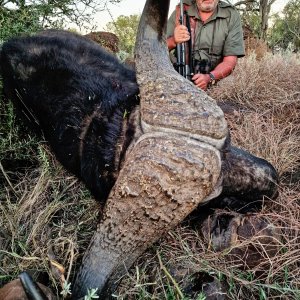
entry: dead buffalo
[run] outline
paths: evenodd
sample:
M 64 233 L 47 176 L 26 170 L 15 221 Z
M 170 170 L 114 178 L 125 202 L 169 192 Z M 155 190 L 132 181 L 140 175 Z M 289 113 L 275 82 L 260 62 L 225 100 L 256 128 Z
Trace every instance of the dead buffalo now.
M 178 224 L 200 204 L 215 198 L 221 194 L 249 199 L 256 199 L 265 195 L 272 197 L 276 194 L 277 173 L 269 163 L 230 145 L 227 125 L 222 111 L 213 99 L 178 74 L 170 63 L 164 34 L 170 1 L 147 0 L 140 23 L 135 52 L 136 73 L 128 69 L 93 43 L 75 34 L 61 31 L 46 31 L 35 36 L 14 39 L 3 44 L 1 55 L 1 66 L 5 93 L 25 115 L 41 129 L 60 162 L 85 182 L 97 198 L 106 201 L 103 217 L 85 255 L 73 286 L 73 298 L 82 298 L 90 288 L 97 288 L 102 299 L 108 297 L 115 288 L 117 281 L 139 256 L 166 232 Z

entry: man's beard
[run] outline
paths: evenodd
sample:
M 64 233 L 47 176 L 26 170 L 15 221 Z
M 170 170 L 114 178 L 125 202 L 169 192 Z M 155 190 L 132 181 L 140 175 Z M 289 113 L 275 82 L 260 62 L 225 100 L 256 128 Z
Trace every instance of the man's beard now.
M 197 5 L 200 12 L 201 11 L 206 12 L 210 12 L 214 11 L 218 3 L 218 0 L 217 2 L 209 3 L 204 3 L 206 2 L 199 4 L 201 5 Z

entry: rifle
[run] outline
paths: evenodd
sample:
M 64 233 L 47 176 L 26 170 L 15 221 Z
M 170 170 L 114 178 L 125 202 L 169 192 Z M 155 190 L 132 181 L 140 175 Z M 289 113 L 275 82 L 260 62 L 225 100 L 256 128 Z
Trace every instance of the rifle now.
M 192 41 L 190 37 L 189 41 L 185 43 L 177 44 L 177 50 L 176 48 L 177 54 L 177 69 L 178 73 L 182 75 L 184 77 L 190 80 L 193 74 L 192 52 Z M 180 12 L 179 23 L 184 26 L 184 16 L 186 21 L 186 25 L 191 36 L 191 28 L 189 19 L 183 7 L 183 0 L 180 0 Z M 189 63 L 187 63 L 186 58 L 186 44 L 188 44 L 188 59 Z

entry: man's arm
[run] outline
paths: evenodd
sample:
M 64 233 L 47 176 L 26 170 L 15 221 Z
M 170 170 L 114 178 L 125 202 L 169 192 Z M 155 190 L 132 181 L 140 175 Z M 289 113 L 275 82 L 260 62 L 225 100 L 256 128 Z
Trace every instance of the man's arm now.
M 170 36 L 172 37 L 167 38 L 167 42 L 168 50 L 170 51 L 176 48 L 176 43 L 174 37 L 175 36 Z
M 225 56 L 220 64 L 216 66 L 216 68 L 212 71 L 211 72 L 217 81 L 218 80 L 224 78 L 231 74 L 235 67 L 236 66 L 238 57 L 236 56 Z
M 177 44 L 181 43 L 186 42 L 189 40 L 190 40 L 190 34 L 187 27 L 184 25 L 177 25 L 174 30 L 174 32 L 173 36 L 168 37 L 167 40 L 167 44 L 169 51 L 173 50 L 175 48 Z
M 169 51 L 175 49 L 177 44 L 180 43 L 186 42 L 190 39 L 190 35 L 186 26 L 178 24 L 178 20 L 176 20 L 176 10 L 174 10 L 169 19 L 167 25 L 167 44 Z
M 225 56 L 220 64 L 217 65 L 215 69 L 210 72 L 215 78 L 217 80 L 227 77 L 233 70 L 235 67 L 237 63 L 237 56 Z M 208 86 L 211 81 L 211 77 L 207 74 L 195 74 L 192 78 L 192 79 L 195 84 L 195 85 L 204 90 L 206 90 Z
M 238 57 L 242 57 L 245 55 L 244 50 L 243 34 L 241 22 L 239 14 L 236 11 L 232 13 L 232 18 L 230 21 L 229 33 L 225 42 L 223 52 L 224 56 L 222 62 L 216 66 L 214 70 L 211 71 L 211 73 L 215 78 L 217 80 L 227 77 L 232 72 L 236 65 Z M 207 74 L 195 74 L 192 79 L 197 86 L 202 89 L 207 90 L 208 85 L 211 81 L 211 77 Z

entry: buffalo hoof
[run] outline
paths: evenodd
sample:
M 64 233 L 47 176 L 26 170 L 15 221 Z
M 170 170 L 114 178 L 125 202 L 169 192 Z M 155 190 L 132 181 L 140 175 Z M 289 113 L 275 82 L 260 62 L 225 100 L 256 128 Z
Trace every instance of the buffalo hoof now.
M 275 256 L 278 252 L 280 248 L 280 238 L 279 231 L 270 223 L 267 220 L 256 214 L 243 215 L 229 212 L 220 211 L 206 219 L 202 225 L 201 230 L 204 240 L 211 249 L 215 251 L 220 251 L 227 250 L 226 259 L 229 259 L 242 269 L 255 269 L 259 270 L 259 266 L 267 259 Z

